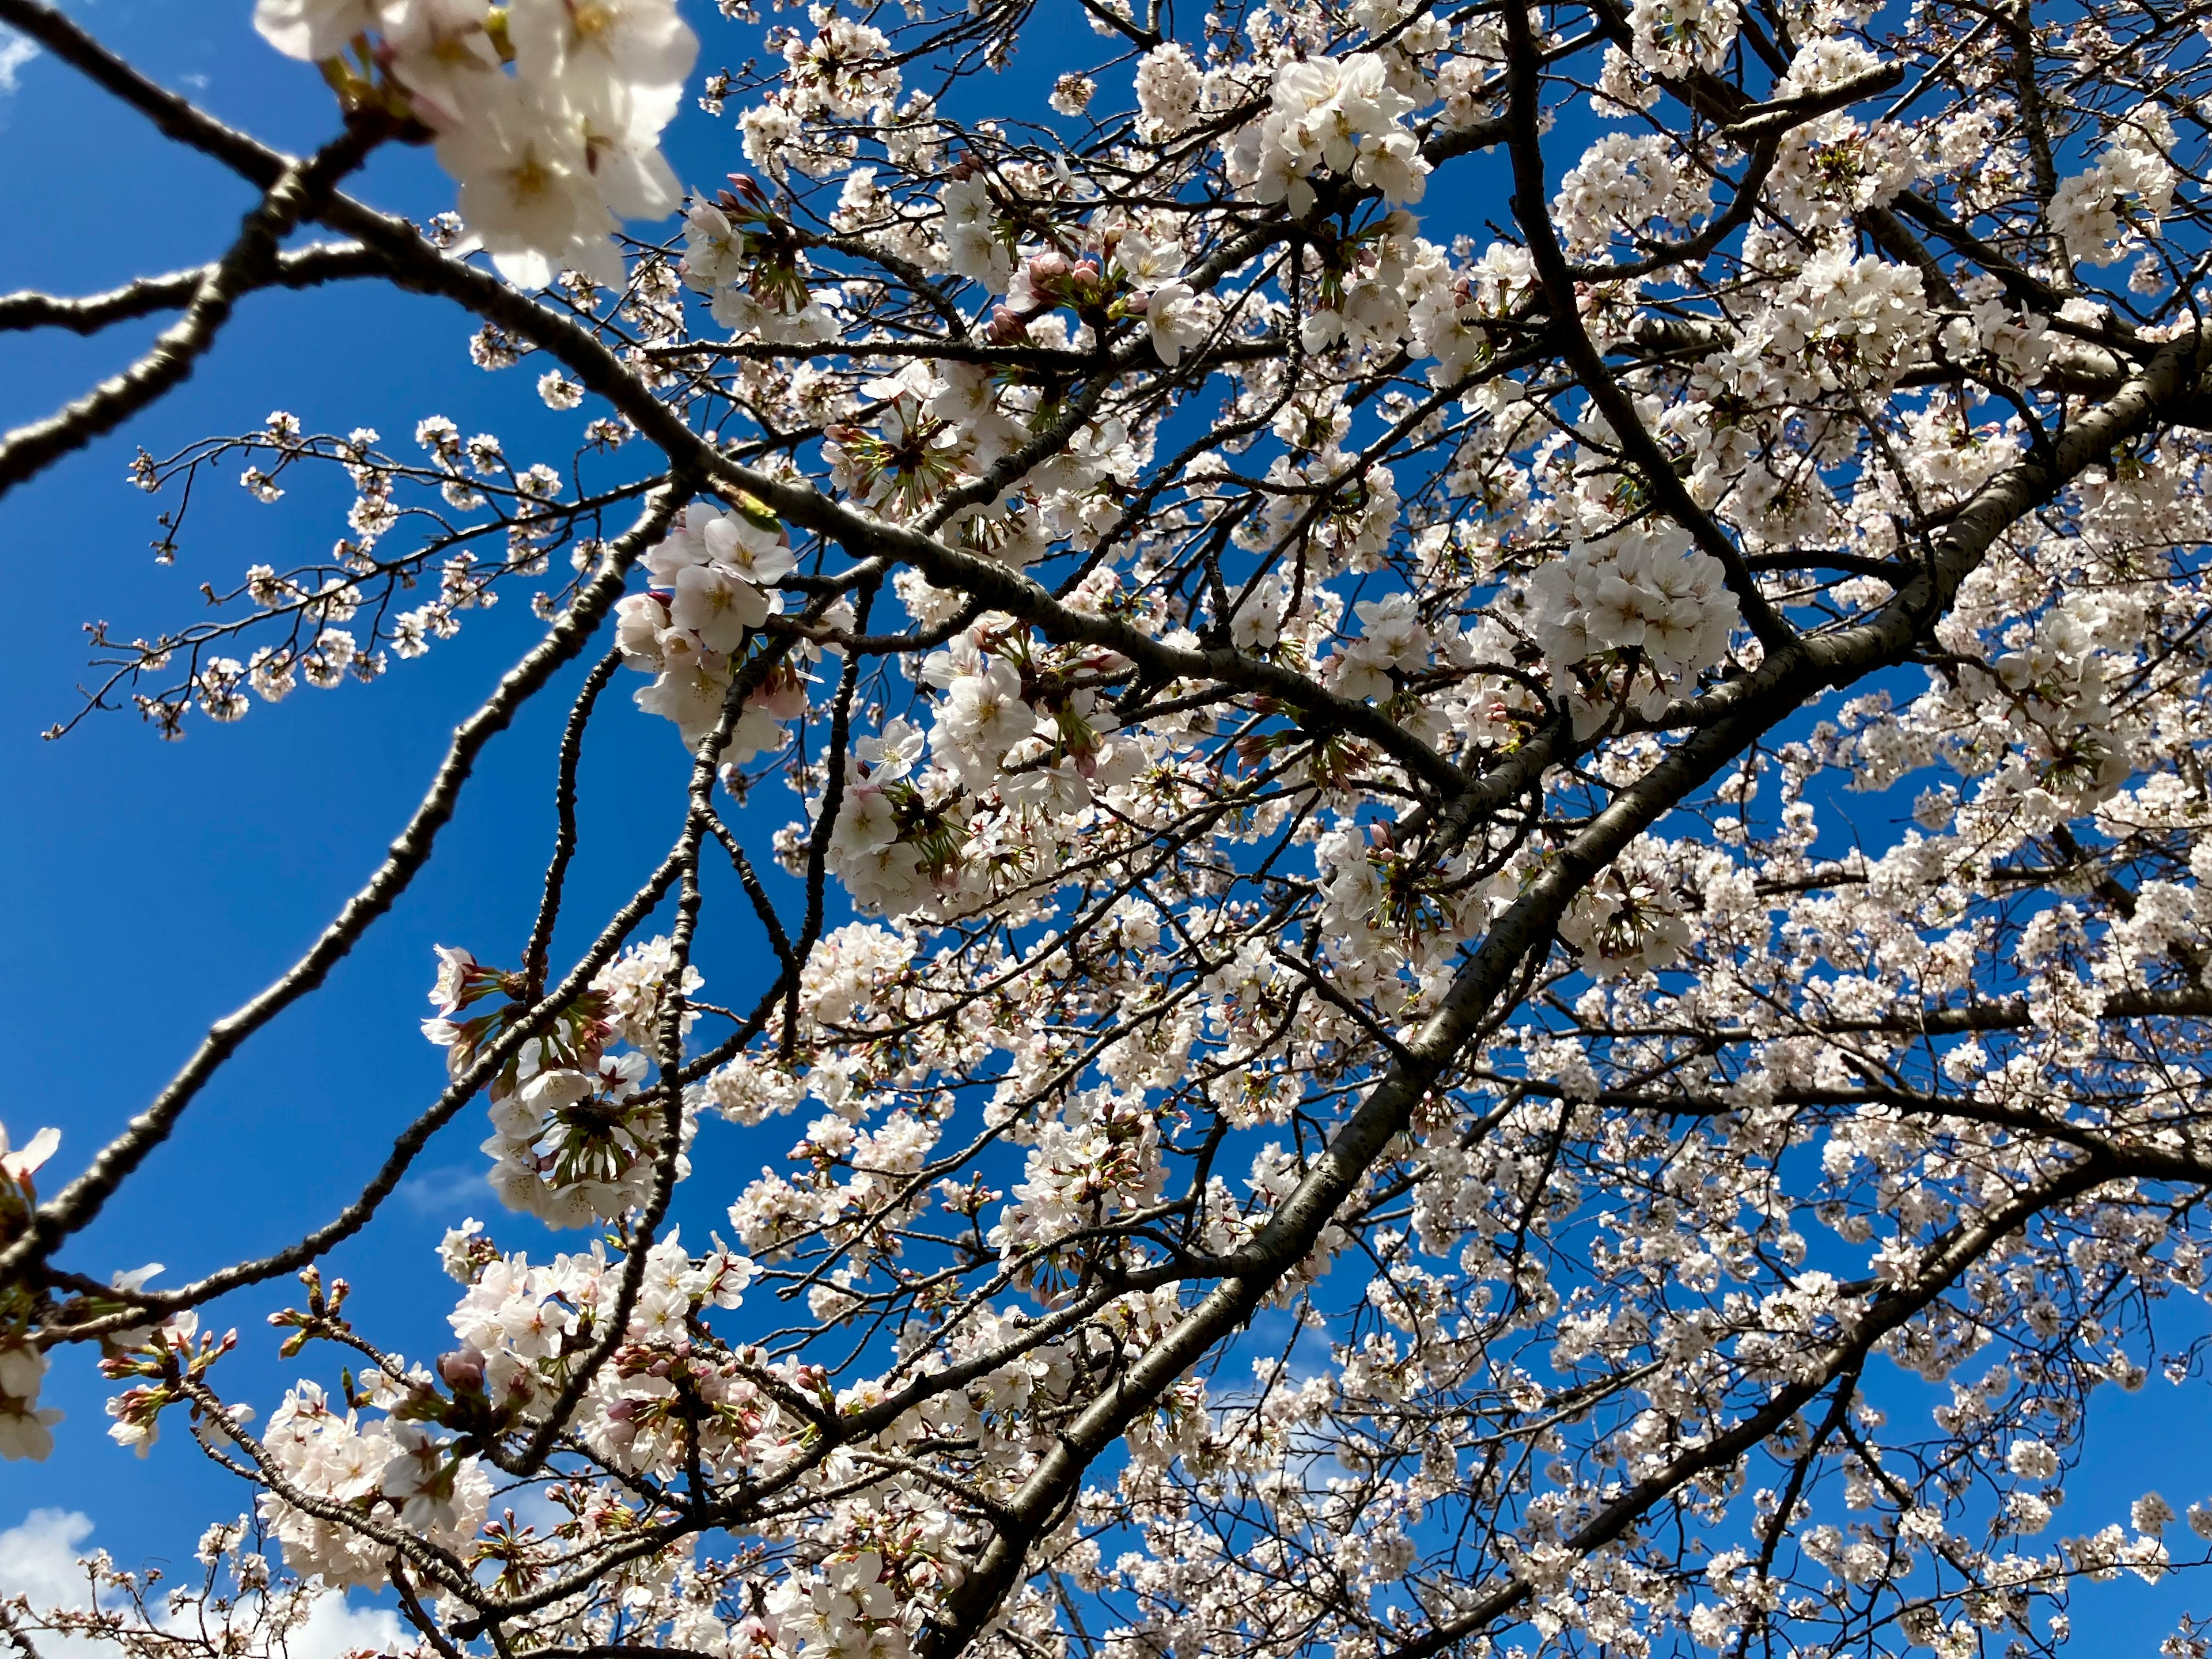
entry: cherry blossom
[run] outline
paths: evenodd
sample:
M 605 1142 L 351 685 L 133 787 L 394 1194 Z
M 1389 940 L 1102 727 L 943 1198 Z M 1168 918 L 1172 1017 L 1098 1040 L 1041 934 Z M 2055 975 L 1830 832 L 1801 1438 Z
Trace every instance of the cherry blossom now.
M 264 0 L 262 34 L 330 88 L 339 138 L 299 165 L 118 71 L 76 21 L 40 10 L 39 40 L 245 179 L 262 204 L 226 258 L 93 298 L 11 295 L 9 325 L 80 328 L 180 308 L 149 356 L 49 422 L 0 438 L 0 491 L 140 413 L 264 286 L 339 307 L 371 276 L 465 311 L 476 430 L 418 410 L 412 447 L 277 412 L 131 467 L 210 604 L 174 625 L 97 625 L 84 717 L 133 707 L 165 737 L 247 715 L 305 722 L 300 684 L 369 698 L 422 656 L 527 635 L 352 904 L 62 1180 L 51 1134 L 0 1157 L 0 1452 L 40 1457 L 77 1432 L 40 1401 L 96 1366 L 113 1444 L 155 1458 L 211 1454 L 244 1490 L 209 1534 L 204 1637 L 116 1588 L 108 1637 L 141 1655 L 278 1653 L 312 1592 L 373 1591 L 441 1659 L 672 1650 L 714 1659 L 1435 1659 L 1445 1654 L 2054 1652 L 2081 1584 L 2172 1585 L 2212 1559 L 2212 1494 L 2110 1473 L 2118 1395 L 2194 1410 L 2207 1260 L 2207 457 L 2203 45 L 2163 14 L 1692 0 L 1443 12 L 1388 0 L 1171 9 L 1085 0 L 1085 24 L 1000 5 L 678 9 L 667 0 Z M 346 1053 L 411 1104 L 328 1223 L 288 1242 L 248 1227 L 252 1175 L 165 1195 L 160 1144 L 185 1118 L 222 1132 L 225 1057 L 307 995 L 358 992 L 334 966 L 417 889 L 497 740 L 550 774 L 432 963 L 424 1044 L 364 1013 Z M 391 1194 L 453 1158 L 486 1174 L 427 1308 L 392 1296 Z M 103 1260 L 108 1214 L 164 1226 L 190 1203 L 191 1280 Z M 186 508 L 229 479 L 267 530 L 240 574 Z M 364 157 L 412 143 L 444 173 L 366 173 Z

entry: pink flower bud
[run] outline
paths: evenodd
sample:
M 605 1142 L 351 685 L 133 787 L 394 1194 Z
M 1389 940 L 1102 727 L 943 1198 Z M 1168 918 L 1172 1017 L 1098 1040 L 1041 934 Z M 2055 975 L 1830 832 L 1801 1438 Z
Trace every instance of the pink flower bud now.
M 438 1361 L 438 1370 L 442 1378 L 458 1393 L 481 1394 L 484 1389 L 485 1376 L 483 1355 L 472 1348 L 455 1351 L 441 1355 Z

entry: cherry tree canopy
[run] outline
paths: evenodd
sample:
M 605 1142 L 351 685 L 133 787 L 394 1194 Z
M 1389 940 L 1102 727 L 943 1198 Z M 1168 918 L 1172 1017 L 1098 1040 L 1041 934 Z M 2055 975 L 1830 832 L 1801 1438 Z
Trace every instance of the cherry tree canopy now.
M 820 1 L 801 15 L 635 0 L 258 0 L 267 72 L 329 82 L 331 140 L 300 158 L 217 121 L 41 0 L 0 0 L 0 21 L 261 193 L 221 259 L 96 295 L 0 297 L 0 328 L 77 331 L 174 312 L 147 356 L 0 445 L 0 493 L 132 418 L 186 378 L 257 289 L 384 282 L 469 313 L 474 358 L 574 422 L 574 465 L 526 466 L 427 409 L 409 441 L 313 433 L 287 414 L 133 468 L 157 496 L 219 474 L 271 503 L 319 469 L 351 482 L 341 539 L 301 514 L 295 562 L 216 574 L 214 612 L 130 642 L 100 633 L 94 696 L 171 736 L 313 687 L 402 673 L 503 592 L 534 607 L 544 633 L 460 728 L 391 854 L 289 972 L 229 1015 L 111 1145 L 62 1154 L 33 1118 L 0 1158 L 0 1453 L 51 1449 L 48 1365 L 100 1364 L 118 1443 L 189 1435 L 252 1488 L 250 1522 L 208 1531 L 200 1587 L 173 1602 L 125 1577 L 93 1611 L 9 1610 L 16 1642 L 94 1634 L 142 1655 L 274 1650 L 321 1592 L 383 1593 L 441 1659 L 611 1659 L 654 1649 L 722 1659 L 1417 1659 L 1489 1652 L 1995 1655 L 2062 1643 L 2074 1584 L 2201 1562 L 2212 1518 L 2186 1492 L 2052 1525 L 2100 1387 L 2196 1377 L 2212 1160 L 2208 507 L 2212 360 L 2204 180 L 2212 7 L 1995 0 L 1224 0 L 1200 16 L 1154 0 Z M 429 991 L 449 1073 L 342 1213 L 287 1248 L 165 1288 L 79 1237 L 106 1206 L 162 1203 L 158 1148 L 240 1046 L 317 987 L 426 865 L 483 747 L 570 664 L 586 665 L 550 779 L 561 813 L 527 938 L 455 939 Z M 448 1233 L 451 1349 L 403 1357 L 316 1265 L 454 1137 L 468 1137 L 508 1212 Z M 688 788 L 659 861 L 611 915 L 564 903 L 593 716 L 634 695 Z M 228 1386 L 226 1297 L 297 1274 L 281 1399 Z M 348 192 L 374 151 L 429 145 L 453 189 L 408 219 Z M 687 193 L 658 146 L 686 99 L 725 123 L 729 181 Z M 715 1141 L 761 1176 L 714 1194 L 711 1240 L 671 1222 L 694 1156 Z M 704 938 L 750 939 L 766 967 L 732 993 L 694 964 Z M 1017 46 L 1058 75 L 1035 107 L 1001 108 Z

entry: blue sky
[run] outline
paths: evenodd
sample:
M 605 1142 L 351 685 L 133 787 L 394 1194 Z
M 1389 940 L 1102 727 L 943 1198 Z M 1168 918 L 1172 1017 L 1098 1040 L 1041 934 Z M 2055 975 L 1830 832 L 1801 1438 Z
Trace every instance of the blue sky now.
M 12 1135 L 58 1124 L 63 1177 L 158 1089 L 207 1026 L 282 970 L 374 866 L 428 781 L 447 732 L 539 629 L 517 602 L 470 617 L 462 636 L 373 687 L 301 692 L 228 728 L 192 720 L 187 741 L 164 745 L 128 714 L 94 719 L 56 744 L 38 733 L 75 712 L 85 622 L 102 617 L 126 637 L 191 619 L 199 588 L 339 534 L 340 496 L 304 483 L 272 509 L 223 483 L 202 495 L 176 564 L 157 567 L 148 549 L 158 506 L 125 484 L 123 468 L 138 443 L 159 452 L 289 409 L 312 430 L 375 425 L 396 449 L 428 413 L 502 434 L 517 461 L 565 459 L 568 443 L 532 394 L 532 370 L 488 377 L 466 362 L 467 319 L 442 304 L 359 285 L 319 294 L 256 295 L 182 393 L 0 504 L 0 551 L 12 575 L 12 649 L 0 655 L 0 990 L 21 1033 L 0 1110 Z M 250 1043 L 129 1194 L 70 1251 L 70 1264 L 95 1272 L 161 1259 L 172 1280 L 286 1241 L 340 1208 L 388 1140 L 437 1091 L 441 1056 L 417 1036 L 434 942 L 466 944 L 493 960 L 518 953 L 552 824 L 549 766 L 566 702 L 556 686 L 492 744 L 431 867 L 321 994 Z M 82 293 L 210 258 L 226 244 L 249 197 L 228 174 L 173 146 L 50 60 L 0 46 L 0 284 Z M 57 1363 L 49 1400 L 70 1413 L 50 1463 L 0 1466 L 0 1567 L 62 1534 L 8 1531 L 42 1505 L 88 1515 L 97 1540 L 125 1563 L 186 1554 L 201 1523 L 240 1507 L 241 1491 L 174 1436 L 139 1462 L 110 1446 L 89 1355 L 70 1352 Z M 247 0 L 83 0 L 77 15 L 149 70 L 273 142 L 304 149 L 331 130 L 330 100 L 312 71 L 277 58 L 251 33 Z M 541 1250 L 544 1235 L 496 1213 L 482 1186 L 475 1111 L 441 1139 L 370 1233 L 334 1259 L 363 1286 L 353 1307 L 364 1325 L 416 1356 L 435 1351 L 452 1291 L 430 1255 L 445 1226 L 471 1212 Z M 679 814 L 683 770 L 666 726 L 633 714 L 620 681 L 587 746 L 575 913 L 603 915 L 665 847 Z M 2104 1404 L 2097 1480 L 2078 1481 L 2063 1528 L 2094 1528 L 2151 1483 L 2180 1507 L 2212 1492 L 2199 1397 L 2156 1383 Z M 0 336 L 0 424 L 40 416 L 142 349 L 158 321 L 95 338 Z M 680 1214 L 700 1237 L 745 1174 L 791 1139 L 776 1125 L 756 1138 L 708 1128 Z M 2097 1619 L 2098 1651 L 2151 1650 L 2186 1593 L 2130 1585 L 2085 1595 L 2076 1623 Z M 280 1285 L 227 1303 L 216 1317 L 242 1331 L 228 1385 L 266 1413 L 283 1375 L 261 1316 L 287 1299 Z M 451 200 L 427 156 L 381 157 L 360 191 L 422 217 Z M 742 161 L 729 128 L 688 109 L 671 140 L 681 173 L 708 186 Z M 758 940 L 732 930 L 702 941 L 709 998 L 743 1006 Z M 1035 42 L 1011 77 L 1023 102 L 1059 68 Z M 1424 210 L 1445 221 L 1494 208 L 1437 192 Z M 708 7 L 695 5 L 711 66 L 723 56 Z M 797 803 L 772 788 L 756 810 L 777 823 Z M 1041 20 L 1076 31 L 1071 0 Z M 1071 36 L 1086 59 L 1103 46 L 1084 29 Z

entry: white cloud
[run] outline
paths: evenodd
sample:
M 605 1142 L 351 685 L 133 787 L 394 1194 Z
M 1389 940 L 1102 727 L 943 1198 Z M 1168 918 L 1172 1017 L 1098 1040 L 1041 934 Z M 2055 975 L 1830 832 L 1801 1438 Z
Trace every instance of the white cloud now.
M 54 1509 L 33 1510 L 22 1524 L 0 1532 L 0 1595 L 26 1594 L 34 1605 L 83 1606 L 89 1599 L 88 1585 L 76 1564 L 94 1526 L 89 1517 L 79 1512 Z
M 0 1532 L 0 1596 L 26 1595 L 33 1609 L 87 1607 L 91 1600 L 90 1586 L 76 1563 L 85 1552 L 94 1526 L 90 1517 L 80 1512 L 55 1509 L 33 1509 L 21 1524 Z M 41 1633 L 35 1639 L 41 1659 L 112 1659 L 94 1642 Z
M 82 1607 L 91 1600 L 88 1583 L 76 1562 L 86 1553 L 94 1526 L 90 1517 L 75 1510 L 41 1509 L 33 1510 L 21 1525 L 0 1532 L 0 1596 L 26 1595 L 34 1608 L 57 1606 Z M 288 1659 L 340 1659 L 366 1651 L 391 1654 L 410 1652 L 414 1644 L 392 1611 L 351 1605 L 343 1595 L 331 1594 L 316 1602 L 305 1626 L 289 1634 L 286 1646 Z M 112 1651 L 81 1640 L 40 1636 L 37 1644 L 43 1659 L 115 1659 Z
M 39 54 L 40 49 L 34 42 L 10 30 L 0 28 L 0 95 L 13 94 L 19 88 L 19 70 Z
M 286 1645 L 289 1659 L 343 1659 L 343 1656 L 368 1650 L 386 1654 L 410 1652 L 415 1644 L 403 1631 L 398 1616 L 386 1609 L 353 1607 L 343 1595 L 331 1595 L 316 1603 L 305 1626 L 290 1636 Z

